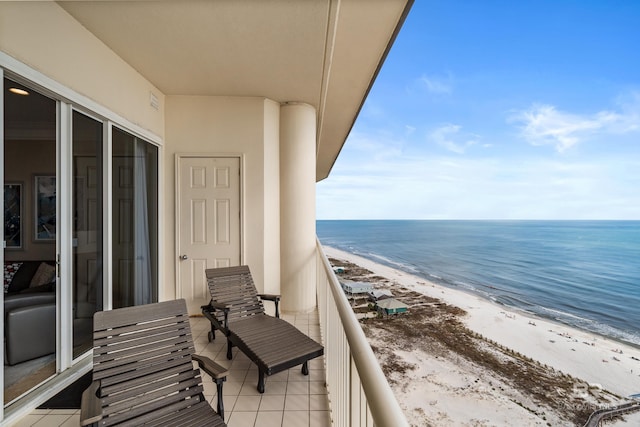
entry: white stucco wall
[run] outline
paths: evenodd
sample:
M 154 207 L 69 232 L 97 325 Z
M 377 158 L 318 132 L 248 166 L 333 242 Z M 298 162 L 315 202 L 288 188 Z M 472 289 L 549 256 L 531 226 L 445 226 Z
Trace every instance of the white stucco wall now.
M 54 2 L 0 2 L 0 50 L 48 77 L 105 107 L 136 125 L 162 138 L 164 129 L 164 95 L 156 88 Z M 157 110 L 150 106 L 150 95 L 151 91 L 157 96 L 161 107 Z
M 279 222 L 278 167 L 277 163 L 279 104 L 260 98 L 190 96 L 167 96 L 166 101 L 166 118 L 164 156 L 165 209 L 163 213 L 166 224 L 165 233 L 165 259 L 161 263 L 166 283 L 164 296 L 169 299 L 175 296 L 175 245 L 175 229 L 170 229 L 175 223 L 175 154 L 242 154 L 244 162 L 242 168 L 242 204 L 243 220 L 242 224 L 243 242 L 242 262 L 250 266 L 258 291 L 279 293 Z

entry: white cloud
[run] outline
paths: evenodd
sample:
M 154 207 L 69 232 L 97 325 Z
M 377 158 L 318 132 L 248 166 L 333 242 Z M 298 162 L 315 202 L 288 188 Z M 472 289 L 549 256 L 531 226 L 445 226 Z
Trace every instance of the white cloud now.
M 365 133 L 353 130 L 349 137 L 347 145 L 348 149 L 344 149 L 339 156 L 339 161 L 344 162 L 351 163 L 388 161 L 390 159 L 395 159 L 402 155 L 405 141 L 386 131 L 379 131 L 371 133 Z
M 619 102 L 621 111 L 602 111 L 589 115 L 583 115 L 560 111 L 555 106 L 544 104 L 535 104 L 526 110 L 517 112 L 511 115 L 509 121 L 522 124 L 521 129 L 521 136 L 533 145 L 554 145 L 558 152 L 563 152 L 584 141 L 603 134 L 621 134 L 640 130 L 640 96 L 634 93 L 624 101 L 620 97 Z
M 640 218 L 640 202 L 637 197 L 638 174 L 615 173 L 619 170 L 634 171 L 640 170 L 640 161 L 632 159 L 620 159 L 605 161 L 550 161 L 546 159 L 475 159 L 464 157 L 454 158 L 425 156 L 417 158 L 402 158 L 377 162 L 364 159 L 359 163 L 338 165 L 329 178 L 318 185 L 317 193 L 318 219 L 400 219 L 405 218 L 428 219 L 634 219 Z
M 317 185 L 317 218 L 322 219 L 396 219 L 409 218 L 434 219 L 640 219 L 640 200 L 637 195 L 640 184 L 640 162 L 633 132 L 639 131 L 640 96 L 634 95 L 620 100 L 614 109 L 586 115 L 568 113 L 550 105 L 537 105 L 513 115 L 512 119 L 522 125 L 523 135 L 533 144 L 549 144 L 559 150 L 568 150 L 585 139 L 627 133 L 623 149 L 582 150 L 570 156 L 554 156 L 553 160 L 532 157 L 529 150 L 519 155 L 515 146 L 506 150 L 486 149 L 506 146 L 499 135 L 481 138 L 456 123 L 446 123 L 431 129 L 424 137 L 433 144 L 425 144 L 411 126 L 400 125 L 393 129 L 370 129 L 360 126 L 353 130 L 329 177 Z M 481 148 L 483 152 L 481 157 L 474 156 Z M 447 151 L 434 149 L 443 146 Z M 604 141 L 616 138 L 599 138 Z M 598 158 L 589 157 L 595 152 Z
M 634 92 L 636 91 L 619 96 L 616 101 L 620 108 L 621 112 L 621 119 L 617 125 L 613 130 L 619 133 L 623 133 L 632 132 L 640 130 L 640 92 Z
M 467 136 L 460 133 L 461 126 L 452 124 L 447 124 L 435 129 L 429 133 L 428 138 L 429 140 L 438 144 L 450 151 L 459 154 L 464 154 L 468 148 L 478 143 L 477 139 L 469 139 Z
M 528 110 L 520 112 L 512 116 L 511 120 L 523 123 L 521 131 L 523 137 L 533 145 L 542 145 L 551 144 L 555 145 L 557 151 L 562 152 L 570 148 L 591 135 L 603 127 L 609 119 L 604 116 L 597 115 L 592 118 L 561 112 L 551 105 L 534 105 Z
M 432 76 L 422 75 L 419 80 L 423 87 L 427 89 L 428 92 L 436 94 L 448 94 L 452 93 L 453 89 L 453 84 L 451 76 L 444 78 Z

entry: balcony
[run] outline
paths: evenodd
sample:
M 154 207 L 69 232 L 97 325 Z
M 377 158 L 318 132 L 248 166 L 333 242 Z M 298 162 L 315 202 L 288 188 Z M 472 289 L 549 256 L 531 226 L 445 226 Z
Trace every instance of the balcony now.
M 207 339 L 210 323 L 205 318 L 192 318 L 192 330 L 197 352 L 208 356 L 230 368 L 230 373 L 224 386 L 225 419 L 230 427 L 307 426 L 311 427 L 352 426 L 402 427 L 408 424 L 364 335 L 343 293 L 319 242 L 317 248 L 317 279 L 318 301 L 317 310 L 307 314 L 282 316 L 312 338 L 323 342 L 325 346 L 325 356 L 309 362 L 310 372 L 308 376 L 302 376 L 298 367 L 266 378 L 266 392 L 261 395 L 256 391 L 257 369 L 243 354 L 234 349 L 234 359 L 227 362 L 225 340 L 219 339 L 209 344 Z M 19 421 L 15 426 L 79 426 L 79 410 L 36 410 Z M 216 387 L 205 375 L 205 394 L 215 407 L 216 401 Z

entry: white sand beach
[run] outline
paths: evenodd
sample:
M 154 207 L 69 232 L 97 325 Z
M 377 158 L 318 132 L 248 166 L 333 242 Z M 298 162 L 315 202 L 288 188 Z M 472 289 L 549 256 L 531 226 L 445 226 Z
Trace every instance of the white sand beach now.
M 595 389 L 600 387 L 623 398 L 640 392 L 640 349 L 591 333 L 505 307 L 471 294 L 437 285 L 419 277 L 385 266 L 347 252 L 324 246 L 325 252 L 329 257 L 347 261 L 367 269 L 403 287 L 463 309 L 468 313 L 462 319 L 467 327 L 489 339 L 564 373 L 583 380 Z M 523 396 L 513 397 L 520 392 L 464 360 L 448 358 L 416 351 L 409 353 L 396 350 L 396 355 L 417 368 L 403 374 L 410 376 L 401 387 L 393 387 L 398 399 L 413 425 L 420 425 L 417 415 L 423 414 L 433 425 L 515 425 L 513 420 L 518 420 L 517 425 L 560 425 L 554 414 L 542 415 L 522 406 Z M 628 419 L 638 420 L 635 414 Z

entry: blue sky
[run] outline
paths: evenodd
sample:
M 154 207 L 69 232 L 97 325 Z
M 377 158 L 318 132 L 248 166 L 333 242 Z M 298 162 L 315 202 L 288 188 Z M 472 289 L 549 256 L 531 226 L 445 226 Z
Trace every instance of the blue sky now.
M 317 219 L 640 219 L 640 1 L 417 1 L 414 5 L 382 69 L 329 177 L 317 185 Z

